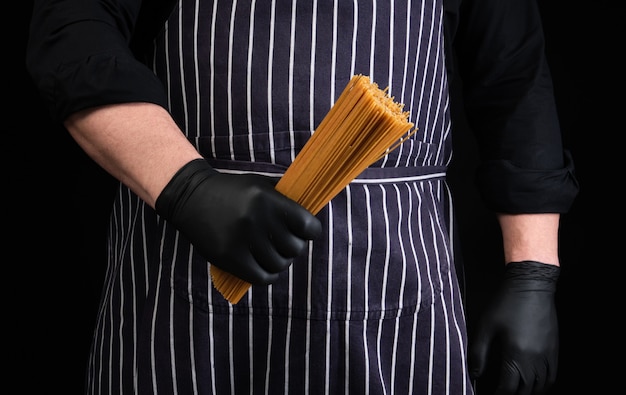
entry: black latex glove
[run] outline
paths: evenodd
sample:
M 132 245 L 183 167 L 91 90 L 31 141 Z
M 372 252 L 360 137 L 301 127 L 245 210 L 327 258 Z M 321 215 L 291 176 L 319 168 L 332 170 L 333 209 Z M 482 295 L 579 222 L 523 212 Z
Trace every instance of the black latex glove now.
M 202 158 L 190 162 L 178 171 L 159 196 L 155 205 L 157 213 L 172 223 L 194 246 L 200 254 L 212 264 L 252 284 L 267 284 L 277 280 L 279 273 L 287 269 L 295 257 L 305 249 L 308 241 L 316 237 L 321 231 L 321 222 L 302 206 L 275 190 L 276 179 L 254 174 L 223 174 L 216 171 Z
M 470 344 L 469 353 L 470 375 L 475 379 L 484 373 L 490 349 L 497 342 L 503 353 L 497 357 L 500 368 L 500 375 L 496 395 L 525 395 L 546 393 L 555 380 L 558 362 L 558 324 L 554 296 L 560 268 L 555 266 L 532 261 L 510 262 L 506 267 L 503 282 L 493 301 L 484 313 Z

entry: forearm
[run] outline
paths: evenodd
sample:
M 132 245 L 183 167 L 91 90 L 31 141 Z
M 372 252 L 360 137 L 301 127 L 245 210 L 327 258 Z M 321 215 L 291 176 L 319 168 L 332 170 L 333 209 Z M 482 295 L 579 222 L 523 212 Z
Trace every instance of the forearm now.
M 82 111 L 72 115 L 65 121 L 65 126 L 76 141 L 89 156 L 109 173 L 126 185 L 153 208 L 157 198 L 165 186 L 179 169 L 188 162 L 201 156 L 184 135 L 166 110 L 160 106 L 148 103 L 128 103 L 98 107 Z
M 559 266 L 558 247 L 558 237 L 560 214 L 547 213 L 545 214 L 498 214 L 498 220 L 502 231 L 505 263 L 528 260 L 540 262 Z

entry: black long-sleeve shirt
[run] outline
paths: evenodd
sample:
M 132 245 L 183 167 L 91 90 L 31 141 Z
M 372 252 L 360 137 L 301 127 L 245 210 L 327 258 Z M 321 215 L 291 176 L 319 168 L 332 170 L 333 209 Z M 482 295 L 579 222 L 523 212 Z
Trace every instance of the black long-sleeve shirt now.
M 540 15 L 535 0 L 446 0 L 444 4 L 446 11 L 447 55 L 449 67 L 456 67 L 463 82 L 463 98 L 470 127 L 476 133 L 481 159 L 477 177 L 479 189 L 488 207 L 495 211 L 513 213 L 567 212 L 579 190 L 570 157 L 563 149 L 551 78 L 544 51 L 544 39 Z M 146 65 L 147 49 L 176 0 L 145 1 L 137 0 L 35 0 L 27 52 L 27 67 L 53 117 L 60 121 L 76 111 L 99 105 L 129 102 L 150 102 L 168 107 L 163 84 Z

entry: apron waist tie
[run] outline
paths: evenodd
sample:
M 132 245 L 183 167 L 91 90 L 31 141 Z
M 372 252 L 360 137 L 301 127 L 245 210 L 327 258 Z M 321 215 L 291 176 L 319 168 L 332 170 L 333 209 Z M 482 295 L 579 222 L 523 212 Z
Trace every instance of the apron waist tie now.
M 415 166 L 413 167 L 388 167 L 382 168 L 370 167 L 364 170 L 352 183 L 358 183 L 362 184 L 373 183 L 384 183 L 405 182 L 445 178 L 447 166 Z M 285 166 L 278 165 L 265 162 L 253 162 L 229 160 L 207 159 L 208 163 L 217 170 L 223 173 L 239 174 L 240 173 L 254 173 L 274 177 L 281 177 L 287 169 Z

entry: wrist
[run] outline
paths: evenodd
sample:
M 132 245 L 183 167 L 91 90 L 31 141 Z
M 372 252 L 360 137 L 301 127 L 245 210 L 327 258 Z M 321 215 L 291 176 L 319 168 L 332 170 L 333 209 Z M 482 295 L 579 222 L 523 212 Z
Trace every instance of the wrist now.
M 559 219 L 559 214 L 544 213 L 542 214 L 499 214 L 498 217 L 502 234 L 503 245 L 505 262 L 528 261 L 535 261 L 559 266 L 558 247 Z
M 556 287 L 560 273 L 560 267 L 555 265 L 542 263 L 542 262 L 527 260 L 507 263 L 504 274 L 503 282 L 511 286 L 516 289 L 548 291 L 552 292 L 556 291 Z
M 201 158 L 196 158 L 183 165 L 172 177 L 155 200 L 155 209 L 159 215 L 168 220 L 172 219 L 175 216 L 176 210 L 180 202 L 185 200 L 194 189 L 199 182 L 217 173 L 217 171 L 211 167 L 205 159 Z

